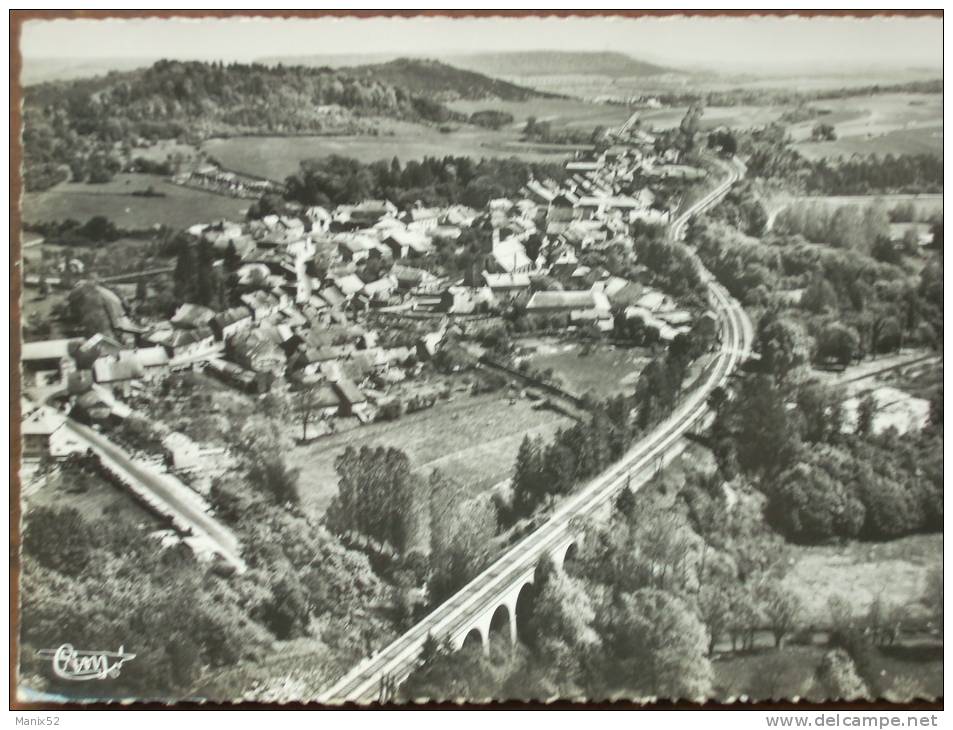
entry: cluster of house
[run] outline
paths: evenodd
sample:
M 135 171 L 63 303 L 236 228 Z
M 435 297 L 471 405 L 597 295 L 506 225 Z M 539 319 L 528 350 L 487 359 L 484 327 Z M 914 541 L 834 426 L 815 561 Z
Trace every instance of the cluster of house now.
M 594 158 L 568 161 L 565 182 L 530 180 L 516 199 L 495 199 L 482 212 L 462 205 L 434 208 L 417 204 L 404 212 L 385 199 L 327 209 L 317 206 L 301 210 L 298 216 L 274 215 L 242 223 L 227 221 L 192 226 L 188 233 L 211 244 L 231 281 L 232 305 L 221 312 L 198 304 L 182 304 L 168 321 L 135 323 L 115 288 L 84 280 L 99 298 L 113 328 L 90 338 L 33 343 L 24 348 L 24 364 L 39 387 L 62 388 L 89 422 L 114 414 L 122 403 L 108 394 L 135 390 L 156 375 L 181 367 L 199 367 L 233 387 L 260 394 L 279 377 L 316 388 L 321 413 L 371 419 L 388 384 L 403 381 L 440 348 L 452 317 L 483 316 L 509 306 L 573 326 L 612 331 L 620 315 L 666 342 L 693 327 L 693 315 L 650 287 L 580 264 L 585 251 L 620 244 L 635 251 L 629 228 L 634 221 L 666 224 L 672 211 L 656 205 L 656 195 L 643 184 L 647 173 L 677 163 L 677 154 L 655 154 L 646 144 L 612 146 Z M 387 347 L 361 314 L 373 308 L 424 323 L 413 346 Z M 434 257 L 461 250 L 464 233 L 470 253 L 464 274 L 453 278 L 432 273 L 441 270 Z
M 206 164 L 173 177 L 173 181 L 178 184 L 208 190 L 219 194 L 242 198 L 257 199 L 264 194 L 278 191 L 278 186 L 271 181 L 255 178 L 229 171 L 223 170 L 215 165 Z

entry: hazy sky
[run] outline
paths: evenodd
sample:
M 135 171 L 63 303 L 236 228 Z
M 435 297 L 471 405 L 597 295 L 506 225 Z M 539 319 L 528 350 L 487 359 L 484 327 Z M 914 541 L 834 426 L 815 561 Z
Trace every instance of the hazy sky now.
M 942 21 L 938 18 L 878 18 L 857 20 L 834 18 L 518 18 L 377 18 L 145 20 L 72 20 L 30 21 L 24 25 L 21 47 L 26 61 L 32 58 L 179 58 L 221 60 L 250 60 L 264 56 L 287 55 L 397 53 L 416 56 L 514 50 L 608 50 L 623 52 L 643 60 L 683 67 L 739 71 L 771 71 L 829 67 L 833 71 L 857 67 L 877 68 L 924 67 L 942 68 Z

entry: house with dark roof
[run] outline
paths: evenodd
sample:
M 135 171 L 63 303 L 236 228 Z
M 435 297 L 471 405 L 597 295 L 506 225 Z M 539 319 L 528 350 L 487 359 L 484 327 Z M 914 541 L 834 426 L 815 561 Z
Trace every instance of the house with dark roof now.
M 531 285 L 531 280 L 529 274 L 525 273 L 500 273 L 496 274 L 484 272 L 483 277 L 487 287 L 492 291 L 493 295 L 499 299 L 510 299 L 529 289 Z
M 100 384 L 112 384 L 141 379 L 145 376 L 145 369 L 141 362 L 135 357 L 134 353 L 128 352 L 118 356 L 108 356 L 97 359 L 93 364 L 93 372 L 94 380 Z
M 260 321 L 277 312 L 281 303 L 279 298 L 268 292 L 259 290 L 243 294 L 240 298 L 243 304 L 251 310 L 255 321 Z
M 63 449 L 64 441 L 69 440 L 68 432 L 63 427 L 64 422 L 61 414 L 48 407 L 41 407 L 22 419 L 20 427 L 23 445 L 22 458 L 27 459 L 34 459 L 46 456 L 60 457 L 66 455 L 69 449 Z
M 357 411 L 367 404 L 367 400 L 364 394 L 353 381 L 345 377 L 343 377 L 331 384 L 340 399 L 339 414 L 345 416 L 358 415 Z
M 398 212 L 397 207 L 389 201 L 385 200 L 366 200 L 350 209 L 350 223 L 360 226 L 368 226 L 372 225 L 382 218 L 387 217 L 396 217 Z
M 281 346 L 274 338 L 270 338 L 258 328 L 241 331 L 226 341 L 226 353 L 229 359 L 245 369 L 258 373 L 276 373 L 284 367 L 286 359 L 285 353 Z
M 234 363 L 214 358 L 209 360 L 204 370 L 224 383 L 243 391 L 258 394 L 267 392 L 274 378 L 271 373 L 260 373 L 244 369 Z
M 74 368 L 71 351 L 79 346 L 81 339 L 71 338 L 22 343 L 21 352 L 21 361 L 24 373 L 39 376 L 38 373 L 56 373 L 61 377 Z
M 179 358 L 200 354 L 213 346 L 215 341 L 214 332 L 208 327 L 203 326 L 188 330 L 175 330 L 168 348 L 172 357 Z
M 111 336 L 100 333 L 96 333 L 83 342 L 77 349 L 75 356 L 79 367 L 84 368 L 90 367 L 95 360 L 101 357 L 112 356 L 117 356 L 123 348 L 123 344 Z
M 193 329 L 209 325 L 216 315 L 215 311 L 207 307 L 201 305 L 190 303 L 184 303 L 178 308 L 170 321 L 173 327 L 181 329 Z
M 390 249 L 394 258 L 405 259 L 421 258 L 429 254 L 432 249 L 432 244 L 428 236 L 421 232 L 410 230 L 391 229 L 381 242 Z
M 399 289 L 403 290 L 407 290 L 415 288 L 425 281 L 434 278 L 430 273 L 422 269 L 403 264 L 395 263 L 388 274 L 395 279 Z
M 85 423 L 102 423 L 114 418 L 111 406 L 96 389 L 92 389 L 77 398 L 71 411 L 71 416 Z
M 579 202 L 579 198 L 574 194 L 570 192 L 562 192 L 555 196 L 549 204 L 547 212 L 547 224 L 554 223 L 567 222 L 572 220 L 577 216 L 576 207 Z
M 226 310 L 215 315 L 210 323 L 211 328 L 219 341 L 223 341 L 234 334 L 252 326 L 254 319 L 252 311 L 246 306 L 238 306 Z

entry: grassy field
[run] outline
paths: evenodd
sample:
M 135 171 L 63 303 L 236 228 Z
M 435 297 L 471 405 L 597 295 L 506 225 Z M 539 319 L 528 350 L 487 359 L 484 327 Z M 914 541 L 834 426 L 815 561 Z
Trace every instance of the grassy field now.
M 800 696 L 812 701 L 825 700 L 814 679 L 820 662 L 827 649 L 820 646 L 791 646 L 780 649 L 765 649 L 743 654 L 732 654 L 713 661 L 716 696 L 722 699 L 735 699 L 744 695 L 753 700 L 767 700 Z M 910 651 L 900 647 L 881 650 L 877 658 L 882 672 L 879 683 L 888 691 L 902 691 L 913 681 L 920 696 L 934 698 L 943 696 L 943 672 L 942 651 L 928 650 Z
M 734 128 L 746 128 L 770 123 L 778 119 L 785 109 L 774 106 L 738 106 L 722 107 L 705 107 L 701 122 L 701 128 L 708 129 L 723 126 Z M 639 116 L 644 123 L 658 130 L 678 127 L 687 112 L 688 106 L 678 106 L 654 110 L 646 110 Z
M 694 91 L 700 93 L 733 91 L 738 89 L 757 90 L 797 90 L 804 92 L 861 87 L 882 84 L 891 84 L 928 79 L 932 75 L 922 70 L 892 70 L 888 72 L 878 69 L 868 75 L 856 73 L 837 75 L 835 70 L 827 69 L 824 74 L 814 75 L 716 75 L 692 76 L 676 73 L 659 76 L 622 77 L 587 73 L 534 75 L 530 74 L 500 74 L 501 78 L 522 85 L 554 93 L 567 94 L 585 99 L 595 98 L 601 95 L 622 96 L 639 96 Z M 933 76 L 939 78 L 941 73 L 937 71 Z
M 95 216 L 104 216 L 114 222 L 117 227 L 129 229 L 144 229 L 159 224 L 179 228 L 223 218 L 235 220 L 243 218 L 249 201 L 209 193 L 175 185 L 160 177 L 140 174 L 119 174 L 109 183 L 96 185 L 81 183 L 62 183 L 47 191 L 25 193 L 22 206 L 23 218 L 26 223 L 70 219 L 84 221 Z M 132 195 L 133 192 L 145 190 L 150 187 L 165 197 L 141 197 Z
M 301 469 L 300 490 L 304 508 L 314 515 L 323 514 L 337 490 L 337 479 L 333 460 L 348 446 L 393 446 L 407 452 L 415 470 L 422 475 L 437 467 L 477 494 L 509 478 L 519 445 L 525 435 L 538 435 L 548 439 L 556 429 L 571 422 L 567 417 L 545 410 L 534 410 L 529 401 L 520 399 L 510 405 L 503 392 L 478 396 L 458 395 L 451 401 L 441 401 L 431 409 L 407 415 L 394 422 L 375 423 L 319 440 L 312 444 L 295 448 L 288 458 L 290 464 Z
M 823 625 L 829 622 L 828 600 L 837 594 L 848 600 L 857 614 L 865 613 L 872 599 L 879 595 L 892 604 L 910 604 L 914 611 L 919 610 L 915 605 L 923 591 L 928 570 L 942 563 L 942 534 L 913 536 L 884 543 L 853 542 L 840 546 L 792 547 L 792 563 L 784 581 L 787 587 L 799 595 L 804 605 L 804 621 Z
M 811 159 L 859 154 L 940 154 L 942 150 L 942 97 L 938 94 L 882 94 L 871 96 L 828 100 L 816 102 L 814 107 L 831 110 L 831 114 L 788 128 L 800 152 Z M 838 138 L 829 142 L 810 142 L 809 138 L 814 124 L 821 121 L 833 124 Z
M 163 529 L 167 527 L 161 519 L 141 505 L 129 492 L 110 483 L 97 475 L 85 475 L 80 478 L 57 471 L 46 477 L 41 476 L 23 479 L 21 483 L 21 496 L 25 514 L 38 507 L 60 507 L 66 505 L 73 507 L 86 519 L 93 520 L 107 518 L 114 523 L 141 527 L 151 530 Z
M 433 127 L 393 122 L 381 135 L 340 135 L 285 137 L 240 137 L 211 139 L 203 143 L 202 150 L 218 160 L 227 169 L 280 181 L 297 171 L 301 160 L 336 154 L 354 158 L 366 163 L 397 158 L 402 162 L 428 157 L 467 156 L 477 159 L 514 156 L 529 161 L 556 161 L 570 157 L 574 147 L 531 144 L 520 142 L 518 129 L 506 129 L 497 131 L 461 124 L 452 132 L 444 133 Z
M 579 128 L 590 130 L 600 125 L 609 127 L 622 125 L 632 113 L 626 106 L 593 103 L 578 99 L 533 99 L 519 102 L 512 101 L 460 100 L 451 102 L 447 105 L 456 111 L 471 114 L 477 111 L 491 109 L 506 112 L 514 116 L 514 122 L 511 126 L 512 130 L 521 131 L 530 116 L 536 117 L 537 121 L 547 121 L 555 128 Z
M 560 343 L 555 340 L 544 339 L 524 341 L 520 344 L 536 347 L 536 352 L 527 358 L 532 368 L 538 370 L 552 369 L 563 386 L 578 397 L 590 391 L 600 400 L 624 392 L 631 392 L 642 369 L 649 361 L 646 351 L 638 348 L 628 349 L 605 346 L 598 346 L 586 353 L 581 345 Z

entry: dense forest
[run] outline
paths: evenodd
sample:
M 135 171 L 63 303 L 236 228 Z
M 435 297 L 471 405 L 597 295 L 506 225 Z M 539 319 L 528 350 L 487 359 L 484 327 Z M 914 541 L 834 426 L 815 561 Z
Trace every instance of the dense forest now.
M 464 70 L 435 60 L 412 58 L 401 58 L 386 63 L 349 67 L 344 70 L 353 77 L 387 84 L 402 88 L 410 92 L 440 101 L 448 101 L 458 99 L 498 99 L 508 101 L 522 101 L 536 97 L 556 98 L 557 95 L 544 93 L 471 71 Z
M 71 176 L 75 180 L 102 181 L 127 162 L 132 147 L 160 139 L 196 139 L 225 134 L 282 134 L 373 131 L 372 117 L 384 117 L 422 122 L 442 122 L 452 119 L 466 120 L 430 98 L 415 94 L 402 87 L 332 69 L 193 62 L 161 61 L 146 69 L 109 75 L 90 80 L 48 83 L 25 89 L 24 124 L 25 177 L 27 189 L 42 189 Z
M 457 203 L 482 209 L 490 199 L 515 194 L 532 177 L 562 179 L 566 173 L 561 163 L 528 163 L 515 158 L 488 158 L 476 161 L 468 157 L 428 157 L 402 165 L 397 158 L 366 164 L 352 158 L 334 155 L 327 157 L 302 161 L 299 172 L 286 180 L 286 199 L 306 205 L 333 205 L 357 203 L 366 198 L 391 200 L 400 207 L 408 207 L 418 200 L 429 205 L 449 205 Z

